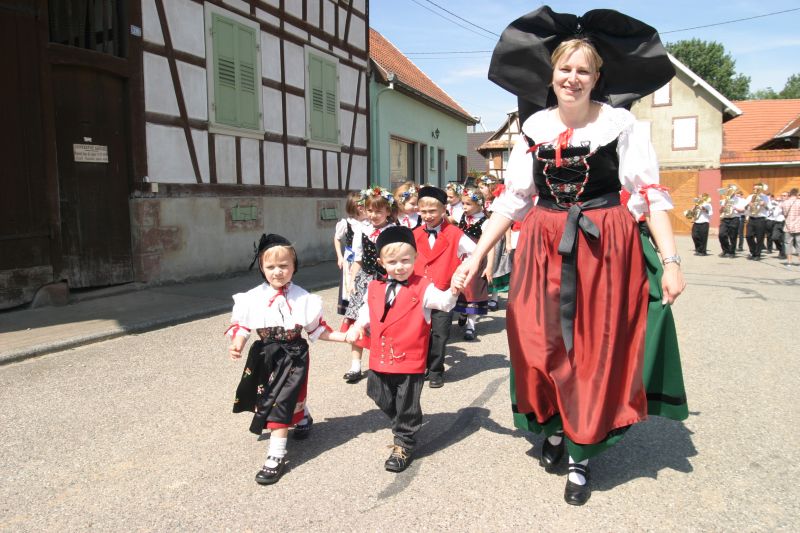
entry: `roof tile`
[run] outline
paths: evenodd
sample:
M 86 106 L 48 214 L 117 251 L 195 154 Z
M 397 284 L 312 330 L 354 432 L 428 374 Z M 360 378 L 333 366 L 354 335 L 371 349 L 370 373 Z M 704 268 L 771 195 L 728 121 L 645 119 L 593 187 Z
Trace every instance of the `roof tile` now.
M 742 110 L 743 114 L 736 118 L 727 122 L 723 125 L 723 152 L 738 152 L 751 150 L 776 136 L 790 124 L 800 118 L 800 99 L 778 99 L 774 100 L 755 100 L 735 101 L 734 104 Z

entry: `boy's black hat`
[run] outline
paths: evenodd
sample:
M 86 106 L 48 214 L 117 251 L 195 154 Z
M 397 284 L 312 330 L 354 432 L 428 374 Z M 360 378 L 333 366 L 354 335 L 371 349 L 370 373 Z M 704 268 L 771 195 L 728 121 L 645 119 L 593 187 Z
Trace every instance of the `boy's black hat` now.
M 424 186 L 418 190 L 418 196 L 419 200 L 425 197 L 430 197 L 435 199 L 439 201 L 443 206 L 447 204 L 447 195 L 445 191 L 436 187 L 430 186 Z
M 254 257 L 249 267 L 251 269 L 258 262 L 261 255 L 267 249 L 277 246 L 285 246 L 293 249 L 293 246 L 289 240 L 282 236 L 277 234 L 262 234 L 257 246 L 254 242 Z M 298 261 L 296 251 L 294 252 L 294 269 L 296 273 L 298 269 Z M 260 267 L 259 271 L 263 274 Z
M 416 242 L 412 230 L 404 226 L 391 226 L 381 232 L 376 241 L 376 247 L 378 255 L 380 255 L 381 249 L 385 246 L 392 243 L 405 243 L 411 245 L 416 251 Z

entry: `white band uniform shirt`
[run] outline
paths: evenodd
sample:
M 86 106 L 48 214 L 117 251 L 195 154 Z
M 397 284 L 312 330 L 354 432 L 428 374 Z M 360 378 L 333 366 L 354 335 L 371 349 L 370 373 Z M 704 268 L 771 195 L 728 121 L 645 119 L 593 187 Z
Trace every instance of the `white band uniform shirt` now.
M 709 223 L 711 215 L 713 214 L 713 210 L 711 202 L 706 202 L 701 204 L 697 218 L 694 223 Z
M 764 194 L 758 195 L 758 199 L 754 199 L 755 195 L 751 194 L 747 198 L 744 202 L 748 209 L 753 206 L 751 204 L 758 201 L 762 202 L 760 209 L 758 210 L 756 214 L 751 214 L 748 212 L 751 218 L 758 218 L 767 217 L 769 213 L 771 208 L 771 204 L 770 200 L 768 196 Z

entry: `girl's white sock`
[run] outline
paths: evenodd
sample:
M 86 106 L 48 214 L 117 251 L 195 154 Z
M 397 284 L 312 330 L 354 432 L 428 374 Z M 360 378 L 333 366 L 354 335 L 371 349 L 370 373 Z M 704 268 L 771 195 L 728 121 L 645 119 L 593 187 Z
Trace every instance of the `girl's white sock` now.
M 287 452 L 286 449 L 288 438 L 277 438 L 271 435 L 268 453 L 268 458 L 264 465 L 270 468 L 275 468 L 278 463 L 270 458 L 277 458 L 279 459 L 285 457 Z
M 581 474 L 577 472 L 569 472 L 568 480 L 574 483 L 580 485 L 585 485 L 586 481 L 585 477 Z M 586 459 L 577 463 L 570 455 L 569 460 L 569 465 L 575 464 L 588 465 L 589 460 Z
M 354 358 L 351 362 L 351 367 L 350 371 L 353 372 L 360 372 L 361 370 L 361 361 Z

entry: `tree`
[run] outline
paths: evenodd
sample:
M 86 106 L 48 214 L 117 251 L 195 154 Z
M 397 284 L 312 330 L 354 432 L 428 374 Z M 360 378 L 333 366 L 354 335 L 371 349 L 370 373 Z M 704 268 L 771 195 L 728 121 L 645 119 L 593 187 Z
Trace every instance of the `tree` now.
M 800 98 L 800 74 L 794 74 L 788 78 L 783 89 L 779 92 L 777 92 L 771 87 L 769 87 L 755 91 L 750 94 L 750 99 L 796 99 Z
M 690 39 L 666 44 L 667 50 L 690 69 L 727 98 L 733 100 L 747 99 L 749 92 L 750 77 L 735 73 L 735 61 L 730 54 L 726 53 L 722 44 L 713 41 L 709 42 L 698 39 Z

